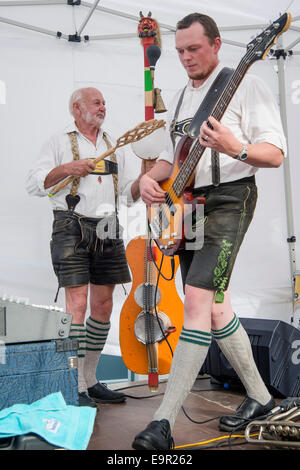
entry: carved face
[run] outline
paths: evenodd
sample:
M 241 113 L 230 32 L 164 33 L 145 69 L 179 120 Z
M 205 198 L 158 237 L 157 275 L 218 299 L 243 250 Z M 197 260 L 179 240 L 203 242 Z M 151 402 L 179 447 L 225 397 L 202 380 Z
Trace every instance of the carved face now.
M 142 18 L 139 24 L 138 31 L 139 33 L 143 33 L 143 35 L 148 36 L 154 35 L 155 32 L 157 28 L 157 24 L 156 23 L 152 18 L 148 16 L 149 17 L 142 17 Z

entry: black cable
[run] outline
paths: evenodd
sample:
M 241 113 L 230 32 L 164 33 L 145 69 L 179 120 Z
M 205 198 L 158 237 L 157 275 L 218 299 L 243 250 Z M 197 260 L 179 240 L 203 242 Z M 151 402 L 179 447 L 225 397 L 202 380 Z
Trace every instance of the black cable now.
M 155 244 L 156 244 L 158 249 L 161 251 L 156 240 L 151 238 L 150 239 L 150 253 L 155 266 L 157 270 L 163 278 L 167 281 L 171 281 L 174 277 L 175 271 L 175 267 L 174 256 L 171 256 L 171 261 L 172 273 L 170 278 L 168 278 L 162 274 L 160 267 L 159 269 L 153 255 L 151 247 L 151 241 L 154 240 Z M 162 252 L 162 262 L 165 256 Z M 150 227 L 149 228 L 151 231 Z M 161 264 L 162 266 L 162 263 Z
M 211 418 L 205 419 L 207 420 L 199 421 L 193 420 L 187 413 L 183 406 L 181 407 L 183 412 L 188 419 L 192 422 L 196 424 L 204 424 L 206 423 L 220 418 L 220 416 L 218 416 Z
M 175 271 L 175 265 L 173 257 L 172 272 L 172 278 L 168 279 L 162 275 L 162 270 L 161 270 L 164 258 L 164 254 L 163 253 L 159 269 L 154 261 L 155 265 L 158 270 L 158 274 L 155 288 L 154 299 L 154 307 L 157 321 L 162 334 L 164 339 L 168 345 L 169 348 L 171 353 L 172 359 L 173 357 L 173 351 L 171 346 L 163 329 L 160 323 L 157 308 L 157 301 L 158 285 L 160 276 L 164 277 L 165 280 L 169 280 L 173 279 Z M 151 244 L 151 238 L 150 241 L 150 246 L 149 246 L 152 259 L 154 260 L 154 258 L 152 251 Z
M 126 397 L 134 399 L 142 399 L 151 398 L 164 395 L 163 391 L 162 393 L 159 393 L 146 396 L 133 396 L 126 394 L 125 395 Z

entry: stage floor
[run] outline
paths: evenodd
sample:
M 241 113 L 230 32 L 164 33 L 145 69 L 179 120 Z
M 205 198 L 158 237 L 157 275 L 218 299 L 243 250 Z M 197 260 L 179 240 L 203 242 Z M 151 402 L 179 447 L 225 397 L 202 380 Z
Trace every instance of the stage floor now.
M 135 435 L 146 427 L 162 399 L 162 395 L 157 395 L 164 392 L 166 383 L 160 384 L 158 392 L 154 393 L 150 392 L 145 382 L 130 383 L 110 386 L 110 388 L 118 389 L 125 387 L 131 387 L 121 390 L 128 395 L 126 403 L 113 405 L 98 405 L 98 409 L 93 432 L 89 443 L 88 450 L 133 450 L 131 446 Z M 228 440 L 228 433 L 218 430 L 218 418 L 202 424 L 195 423 L 189 420 L 181 408 L 173 432 L 173 436 L 175 443 L 175 450 L 198 450 L 202 449 L 243 450 L 272 450 L 276 447 L 255 443 L 249 443 L 245 440 L 243 430 L 233 434 L 243 437 Z M 222 389 L 212 386 L 209 377 L 199 377 L 184 404 L 184 410 L 193 421 L 203 421 L 223 415 L 232 413 L 244 398 L 243 394 Z M 205 440 L 206 444 L 194 445 Z

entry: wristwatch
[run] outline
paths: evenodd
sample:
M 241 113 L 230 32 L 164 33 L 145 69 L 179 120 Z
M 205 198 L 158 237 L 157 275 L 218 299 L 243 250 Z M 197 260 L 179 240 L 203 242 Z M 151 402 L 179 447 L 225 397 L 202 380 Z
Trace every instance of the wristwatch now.
M 237 154 L 235 158 L 240 161 L 245 161 L 247 159 L 248 155 L 248 148 L 246 144 L 243 144 L 243 148 L 239 154 L 238 155 Z

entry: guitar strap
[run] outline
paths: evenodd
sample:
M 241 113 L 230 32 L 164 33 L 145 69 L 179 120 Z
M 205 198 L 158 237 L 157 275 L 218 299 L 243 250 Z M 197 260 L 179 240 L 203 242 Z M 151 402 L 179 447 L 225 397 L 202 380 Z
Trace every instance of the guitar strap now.
M 219 73 L 201 103 L 193 118 L 187 119 L 178 124 L 177 121 L 180 108 L 182 104 L 185 91 L 186 91 L 186 87 L 184 88 L 178 101 L 174 116 L 170 126 L 170 134 L 174 149 L 175 147 L 175 136 L 179 134 L 181 135 L 185 134 L 194 139 L 198 138 L 200 132 L 200 128 L 203 122 L 208 119 L 213 109 L 234 71 L 234 69 L 224 67 Z M 220 183 L 220 169 L 219 154 L 217 151 L 211 150 L 211 160 L 212 182 L 214 186 L 218 186 Z

